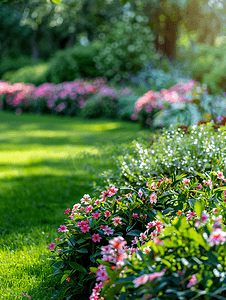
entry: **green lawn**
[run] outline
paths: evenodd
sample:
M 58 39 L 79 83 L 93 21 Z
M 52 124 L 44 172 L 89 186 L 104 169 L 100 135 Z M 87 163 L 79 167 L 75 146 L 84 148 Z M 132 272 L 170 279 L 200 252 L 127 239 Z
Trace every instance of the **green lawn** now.
M 99 173 L 115 166 L 111 156 L 120 150 L 119 144 L 130 144 L 132 140 L 146 133 L 139 131 L 139 125 L 131 123 L 107 121 L 95 121 L 49 116 L 27 115 L 16 115 L 0 111 L 0 211 L 1 221 L 0 226 L 1 230 L 0 245 L 0 299 L 29 299 L 22 296 L 22 293 L 30 295 L 32 299 L 49 300 L 54 290 L 51 286 L 55 285 L 50 275 L 52 271 L 48 258 L 51 254 L 47 247 L 57 236 L 57 229 L 64 220 L 64 210 L 71 207 L 86 193 L 92 194 L 92 183 L 99 180 Z

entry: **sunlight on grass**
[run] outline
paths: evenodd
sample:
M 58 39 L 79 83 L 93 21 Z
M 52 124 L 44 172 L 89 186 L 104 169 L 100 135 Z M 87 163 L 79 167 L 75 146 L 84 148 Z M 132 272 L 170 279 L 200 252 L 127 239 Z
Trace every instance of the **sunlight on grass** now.
M 0 112 L 0 203 L 0 212 L 1 218 L 0 229 L 2 233 L 0 240 L 0 298 L 7 299 L 23 299 L 22 293 L 27 293 L 34 299 L 50 299 L 54 289 L 54 283 L 49 275 L 53 273 L 48 258 L 51 254 L 47 247 L 58 235 L 57 229 L 63 222 L 65 217 L 64 210 L 73 206 L 86 193 L 92 194 L 92 181 L 99 181 L 99 174 L 107 169 L 115 167 L 111 156 L 121 150 L 119 146 L 123 143 L 126 145 L 141 134 L 138 124 L 107 121 L 88 121 L 50 116 L 22 115 L 18 116 L 13 114 Z

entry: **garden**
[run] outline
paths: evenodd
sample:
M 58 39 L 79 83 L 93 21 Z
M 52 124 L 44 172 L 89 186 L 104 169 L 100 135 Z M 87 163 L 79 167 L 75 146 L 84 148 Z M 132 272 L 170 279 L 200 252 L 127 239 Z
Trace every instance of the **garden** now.
M 225 38 L 225 1 L 181 1 L 167 0 L 101 1 L 47 0 L 29 1 L 0 1 L 0 36 L 4 42 L 0 42 L 0 183 L 0 213 L 1 217 L 0 256 L 0 299 L 72 300 L 205 299 L 226 299 L 226 90 Z M 18 39 L 12 39 L 17 33 Z

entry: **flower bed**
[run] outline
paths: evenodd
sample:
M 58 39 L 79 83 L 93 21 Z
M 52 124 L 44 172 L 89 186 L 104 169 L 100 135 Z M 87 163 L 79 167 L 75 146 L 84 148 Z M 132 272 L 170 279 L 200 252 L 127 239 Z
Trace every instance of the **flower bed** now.
M 106 299 L 170 299 L 194 299 L 201 295 L 205 299 L 212 299 L 215 295 L 222 298 L 226 289 L 225 275 L 226 263 L 224 259 L 224 255 L 226 248 L 226 180 L 223 172 L 223 166 L 211 156 L 212 172 L 204 163 L 202 172 L 188 172 L 184 171 L 176 174 L 174 166 L 161 174 L 158 169 L 153 177 L 150 173 L 143 172 L 145 165 L 139 167 L 142 175 L 135 176 L 133 181 L 123 181 L 123 177 L 115 179 L 115 185 L 108 180 L 108 185 L 95 197 L 86 194 L 72 209 L 66 208 L 65 213 L 68 217 L 58 229 L 60 236 L 49 246 L 54 254 L 53 259 L 54 275 L 59 276 L 59 283 L 55 296 L 59 295 L 65 299 L 78 299 L 83 294 L 89 300 Z M 212 124 L 205 124 L 191 129 L 189 135 L 184 134 L 183 138 L 198 134 L 202 132 L 206 136 L 205 129 L 212 138 L 211 128 Z M 139 148 L 139 153 L 143 159 L 146 150 Z M 174 139 L 167 138 L 168 146 L 174 143 Z M 209 149 L 208 143 L 203 143 L 203 150 Z M 131 159 L 131 169 L 138 161 Z M 225 128 L 222 128 L 222 137 L 225 137 Z M 194 154 L 199 159 L 199 150 Z
M 162 88 L 159 92 L 149 91 L 143 96 L 138 99 L 134 107 L 134 113 L 131 117 L 132 120 L 138 120 L 143 128 L 145 127 L 153 129 L 157 128 L 166 127 L 173 124 L 180 123 L 186 126 L 189 126 L 193 124 L 198 124 L 204 117 L 206 121 L 217 120 L 222 113 L 225 113 L 226 105 L 225 97 L 215 96 L 208 95 L 206 84 L 202 85 L 194 80 L 189 80 L 186 82 L 178 83 L 167 90 Z
M 98 97 L 101 99 L 105 97 L 113 100 L 125 95 L 132 94 L 132 91 L 128 88 L 117 90 L 107 85 L 107 80 L 104 78 L 97 78 L 91 81 L 79 80 L 71 82 L 64 82 L 61 84 L 55 85 L 51 83 L 46 83 L 37 87 L 31 84 L 16 83 L 12 85 L 7 82 L 0 82 L 0 109 L 14 111 L 18 114 L 25 112 L 56 114 L 70 116 L 75 116 L 79 114 L 81 109 L 85 106 L 88 100 L 94 96 Z
M 226 249 L 226 234 L 225 230 L 226 212 L 226 180 L 222 172 L 218 171 L 188 177 L 182 176 L 160 177 L 145 179 L 146 187 L 136 188 L 128 192 L 125 188 L 118 189 L 114 185 L 101 192 L 100 197 L 92 198 L 88 195 L 84 195 L 80 202 L 74 205 L 72 210 L 66 209 L 64 213 L 70 215 L 64 225 L 60 225 L 58 230 L 61 234 L 56 243 L 50 244 L 50 249 L 55 251 L 54 260 L 55 275 L 61 273 L 61 293 L 66 296 L 74 296 L 80 292 L 87 293 L 87 286 L 92 286 L 95 278 L 99 282 L 93 289 L 90 299 L 99 299 L 99 290 L 103 288 L 101 295 L 106 299 L 114 299 L 113 295 L 123 295 L 124 299 L 134 299 L 139 296 L 147 299 L 152 297 L 160 299 L 164 299 L 173 295 L 177 297 L 181 292 L 186 299 L 197 296 L 202 289 L 208 297 L 217 291 L 216 295 L 224 295 L 224 271 L 226 267 L 226 262 L 222 256 Z M 182 292 L 187 288 L 186 293 Z

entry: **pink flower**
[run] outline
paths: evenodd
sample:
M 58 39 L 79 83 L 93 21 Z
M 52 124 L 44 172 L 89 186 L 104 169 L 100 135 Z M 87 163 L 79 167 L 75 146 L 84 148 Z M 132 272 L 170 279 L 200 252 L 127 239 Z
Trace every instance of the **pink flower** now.
M 163 245 L 163 241 L 156 237 L 154 237 L 153 240 L 156 245 L 160 245 L 158 244 Z
M 105 216 L 106 217 L 110 217 L 111 216 L 111 212 L 107 210 L 107 211 L 104 212 Z
M 116 186 L 113 186 L 109 188 L 107 192 L 108 192 L 108 195 L 106 196 L 110 197 L 117 193 L 118 189 L 116 188 L 114 187 Z
M 149 280 L 150 282 L 156 278 L 164 276 L 166 269 L 164 269 L 160 272 L 155 272 L 151 274 L 149 274 Z
M 70 208 L 68 208 L 66 209 L 64 214 L 69 214 L 70 210 Z
M 96 212 L 94 213 L 92 213 L 93 218 L 98 219 L 100 217 L 100 213 Z
M 210 246 L 217 245 L 221 242 L 225 242 L 226 240 L 226 232 L 224 232 L 221 228 L 217 228 L 217 229 L 212 231 L 208 240 L 208 241 L 210 245 Z
M 121 220 L 123 219 L 119 217 L 115 217 L 113 218 L 112 219 L 114 226 L 119 226 L 117 225 L 122 224 Z
M 100 203 L 99 199 L 98 201 L 97 199 L 94 203 L 94 205 L 99 205 Z
M 103 255 L 111 253 L 110 252 L 111 249 L 112 251 L 112 245 L 108 245 L 106 246 L 102 246 L 101 249 L 102 250 L 101 253 Z
M 111 229 L 113 228 L 106 226 L 108 227 L 106 227 L 103 229 L 104 233 L 105 234 L 109 236 L 110 235 L 114 233 L 114 229 Z
M 211 190 L 212 188 L 212 181 L 210 180 L 205 181 L 204 179 L 203 183 L 207 185 L 207 187 L 208 185 Z
M 194 273 L 191 277 L 191 279 L 190 279 L 188 284 L 187 287 L 189 288 L 197 283 L 198 281 L 195 274 Z
M 203 187 L 200 183 L 196 188 L 197 190 L 201 190 Z
M 143 249 L 143 253 L 149 253 L 151 250 L 150 246 L 145 247 Z
M 214 208 L 213 211 L 214 214 L 217 214 L 217 208 Z
M 157 188 L 157 184 L 156 186 L 155 182 L 152 183 L 150 188 L 153 190 L 156 190 Z
M 127 243 L 123 238 L 124 237 L 119 236 L 118 237 L 114 237 L 113 239 L 109 241 L 109 244 L 113 246 L 114 248 L 119 249 L 124 247 Z
M 134 287 L 136 288 L 143 284 L 145 284 L 149 279 L 149 275 L 145 274 L 143 275 L 142 275 L 134 280 L 133 279 Z
M 156 203 L 157 203 L 157 196 L 155 192 L 151 194 L 149 198 L 151 203 L 151 204 Z
M 223 172 L 218 171 L 217 174 L 218 178 L 223 180 L 224 178 Z
M 93 208 L 91 205 L 87 206 L 85 209 L 86 213 L 90 212 Z
M 87 224 L 80 227 L 80 228 L 83 233 L 89 232 L 89 231 L 91 227 L 87 226 L 89 225 Z
M 95 242 L 100 242 L 101 238 L 102 239 L 99 235 L 100 234 L 93 234 L 92 236 L 92 240 Z
M 141 198 L 143 193 L 141 189 L 140 189 L 138 193 L 138 197 Z
M 196 213 L 194 212 L 188 211 L 188 214 L 186 216 L 186 220 L 188 220 L 192 218 L 192 217 L 196 215 Z
M 208 221 L 208 220 L 210 216 L 210 215 L 205 213 L 207 212 L 205 211 L 202 212 L 201 221 L 204 222 Z
M 60 225 L 60 228 L 58 228 L 58 232 L 68 232 L 69 231 L 65 225 Z
M 95 280 L 99 281 L 97 280 L 106 281 L 104 280 L 108 279 L 108 275 L 106 271 L 106 267 L 103 265 L 99 265 L 98 270 L 96 272 L 97 279 Z
M 146 238 L 148 238 L 146 237 L 148 236 L 143 233 L 141 233 L 139 239 L 141 241 Z
M 50 245 L 49 243 L 49 250 L 53 250 L 55 246 L 55 243 L 51 243 Z
M 132 120 L 135 121 L 137 120 L 138 116 L 137 114 L 132 114 L 131 117 Z
M 132 217 L 135 218 L 139 218 L 137 213 L 133 213 Z
M 186 178 L 185 177 L 182 181 L 183 184 L 188 185 L 188 184 L 190 181 L 190 180 Z

